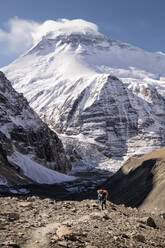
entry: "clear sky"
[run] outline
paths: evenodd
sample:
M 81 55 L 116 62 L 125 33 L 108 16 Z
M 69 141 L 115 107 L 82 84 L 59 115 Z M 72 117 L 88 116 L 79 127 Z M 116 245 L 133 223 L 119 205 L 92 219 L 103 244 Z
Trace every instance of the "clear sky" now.
M 110 38 L 119 40 L 133 45 L 151 52 L 160 51 L 165 53 L 165 0 L 1 0 L 0 5 L 0 67 L 6 65 L 16 58 L 31 45 L 28 33 L 31 29 L 31 25 L 41 24 L 47 20 L 57 20 L 63 18 L 71 20 L 76 19 L 82 19 L 96 24 L 100 32 Z

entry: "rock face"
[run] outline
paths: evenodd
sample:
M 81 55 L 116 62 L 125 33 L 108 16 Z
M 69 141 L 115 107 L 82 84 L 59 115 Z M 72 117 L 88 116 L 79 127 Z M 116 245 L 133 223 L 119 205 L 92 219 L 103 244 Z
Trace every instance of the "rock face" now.
M 22 94 L 17 93 L 12 87 L 10 83 L 2 72 L 0 72 L 0 164 L 1 162 L 0 180 L 1 184 L 17 182 L 18 177 L 20 178 L 19 181 L 23 181 L 23 177 L 21 180 L 21 176 L 23 176 L 23 172 L 20 168 L 18 158 L 14 160 L 13 157 L 15 153 L 20 154 L 24 156 L 28 156 L 32 160 L 39 164 L 52 169 L 65 173 L 71 169 L 71 165 L 67 159 L 61 141 L 55 133 L 49 129 L 47 125 L 41 121 L 37 114 L 30 108 L 27 101 Z M 15 174 L 15 180 L 10 174 Z M 25 177 L 27 182 L 29 180 Z
M 126 208 L 123 206 L 118 206 L 108 201 L 107 210 L 101 211 L 98 200 L 84 200 L 80 202 L 76 201 L 58 201 L 47 199 L 42 199 L 32 196 L 34 197 L 23 198 L 9 197 L 0 198 L 1 209 L 0 216 L 0 224 L 1 230 L 0 243 L 1 247 L 34 248 L 66 247 L 71 248 L 82 247 L 86 248 L 133 247 L 145 247 L 143 248 L 165 247 L 165 221 L 162 214 L 160 212 L 150 213 L 146 211 L 140 211 L 136 209 Z
M 165 146 L 165 103 L 164 92 L 165 88 L 164 77 L 165 56 L 160 54 L 151 54 L 126 44 L 108 39 L 102 35 L 97 33 L 81 33 L 59 34 L 59 30 L 58 35 L 54 32 L 48 33 L 30 50 L 11 64 L 3 69 L 12 82 L 14 88 L 23 93 L 27 98 L 30 104 L 44 121 L 54 130 L 57 131 L 62 139 L 68 153 L 72 158 L 75 165 L 83 165 L 104 168 L 116 171 L 127 158 L 135 154 L 140 155 L 161 147 Z
M 123 166 L 107 183 L 107 184 L 103 186 L 107 188 L 111 191 L 110 196 L 111 201 L 117 204 L 125 204 L 126 206 L 137 207 L 150 210 L 159 209 L 165 211 L 165 196 L 164 198 L 165 192 L 165 148 L 162 148 L 142 157 L 138 158 L 133 157 L 129 159 Z

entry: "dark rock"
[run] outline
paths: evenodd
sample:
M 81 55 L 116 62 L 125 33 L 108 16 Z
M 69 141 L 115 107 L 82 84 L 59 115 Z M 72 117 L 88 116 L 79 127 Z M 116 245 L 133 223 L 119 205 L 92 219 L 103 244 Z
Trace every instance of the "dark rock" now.
M 126 239 L 129 239 L 130 238 L 127 234 L 123 233 L 121 236 Z
M 154 219 L 152 217 L 148 217 L 146 222 L 148 226 L 155 228 L 158 226 L 156 225 Z
M 20 217 L 18 213 L 8 213 L 7 216 L 9 221 L 12 221 L 19 220 Z
M 8 246 L 6 247 L 18 248 L 22 248 L 17 244 L 13 242 L 7 241 L 3 243 L 2 242 L 2 247 L 5 246 L 5 247 Z
M 138 235 L 134 235 L 133 238 L 134 239 L 139 242 L 143 242 L 144 244 L 145 240 L 145 237 L 141 234 L 136 234 Z

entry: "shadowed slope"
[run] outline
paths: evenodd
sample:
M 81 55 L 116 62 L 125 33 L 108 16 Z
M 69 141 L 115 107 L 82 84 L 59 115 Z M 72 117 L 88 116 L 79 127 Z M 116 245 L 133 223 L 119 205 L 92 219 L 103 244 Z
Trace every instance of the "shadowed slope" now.
M 117 204 L 124 204 L 127 206 L 145 208 L 149 209 L 153 209 L 158 208 L 165 211 L 165 196 L 164 198 L 165 192 L 165 148 L 158 150 L 153 152 L 140 158 L 130 158 L 124 165 L 104 186 L 110 190 L 110 200 Z

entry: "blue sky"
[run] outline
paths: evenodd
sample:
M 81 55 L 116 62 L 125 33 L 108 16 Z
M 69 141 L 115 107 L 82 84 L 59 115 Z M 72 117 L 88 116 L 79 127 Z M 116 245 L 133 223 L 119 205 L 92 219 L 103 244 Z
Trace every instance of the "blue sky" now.
M 165 24 L 165 0 L 27 0 L 5 0 L 1 2 L 0 27 L 0 67 L 7 65 L 9 63 L 15 59 L 22 53 L 30 47 L 31 43 L 27 33 L 31 30 L 31 25 L 35 25 L 40 24 L 47 20 L 57 20 L 63 18 L 71 20 L 76 19 L 83 19 L 89 22 L 95 23 L 98 27 L 100 32 L 110 38 L 122 41 L 152 52 L 159 51 L 165 52 L 165 34 L 164 30 Z

